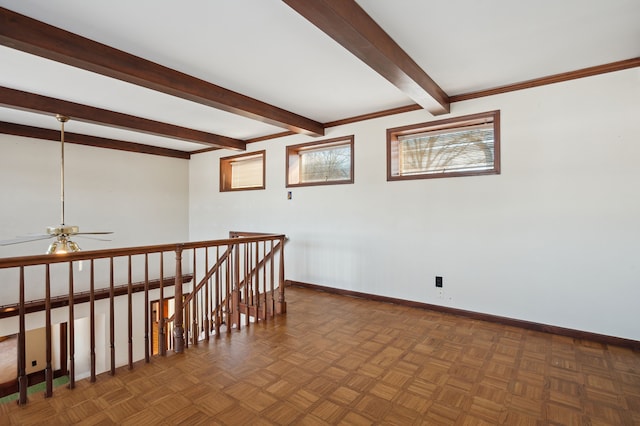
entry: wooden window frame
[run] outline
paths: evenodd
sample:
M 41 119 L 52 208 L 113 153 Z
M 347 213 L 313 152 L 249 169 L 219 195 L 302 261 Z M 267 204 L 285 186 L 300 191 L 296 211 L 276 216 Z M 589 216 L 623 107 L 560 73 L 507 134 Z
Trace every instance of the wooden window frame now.
M 266 150 L 260 150 L 262 151 L 257 151 L 220 158 L 220 192 L 228 192 L 254 190 L 262 190 L 266 188 Z M 261 155 L 262 159 L 262 185 L 240 188 L 234 188 L 231 186 L 233 181 L 232 172 L 232 163 L 244 157 L 256 157 Z
M 287 146 L 286 149 L 286 165 L 285 176 L 287 188 L 293 187 L 350 184 L 354 184 L 354 134 L 346 136 L 319 141 Z M 334 146 L 341 146 L 348 145 L 350 152 L 350 159 L 349 178 L 347 179 L 310 182 L 302 182 L 294 183 L 290 182 L 291 163 L 294 158 L 299 158 L 301 152 L 307 151 L 316 148 L 321 149 L 324 145 L 328 148 Z
M 456 177 L 500 174 L 500 110 L 486 112 L 441 120 L 394 128 L 387 129 L 387 181 L 394 181 Z M 424 133 L 432 131 L 451 130 L 461 129 L 465 127 L 479 124 L 484 120 L 490 120 L 493 125 L 494 139 L 493 168 L 488 170 L 464 171 L 459 171 L 435 173 L 430 172 L 408 175 L 397 175 L 393 174 L 393 161 L 392 145 L 398 143 L 398 138 L 402 136 Z

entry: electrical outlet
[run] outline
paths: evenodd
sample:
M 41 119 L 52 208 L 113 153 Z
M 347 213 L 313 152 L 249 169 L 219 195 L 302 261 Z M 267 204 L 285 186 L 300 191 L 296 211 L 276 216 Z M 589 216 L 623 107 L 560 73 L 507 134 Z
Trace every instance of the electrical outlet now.
M 443 286 L 443 278 L 440 276 L 436 276 L 435 279 L 435 286 L 438 288 L 442 288 Z

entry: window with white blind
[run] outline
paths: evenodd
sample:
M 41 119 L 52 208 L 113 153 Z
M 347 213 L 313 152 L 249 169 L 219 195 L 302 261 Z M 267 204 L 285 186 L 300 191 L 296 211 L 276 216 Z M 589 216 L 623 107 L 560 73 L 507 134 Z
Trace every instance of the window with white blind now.
M 478 175 L 500 173 L 499 111 L 484 113 L 426 123 L 387 130 L 387 180 L 399 180 Z
M 255 152 L 228 157 L 220 158 L 220 192 L 227 191 L 265 189 L 265 150 Z
M 352 134 L 351 136 L 310 143 L 288 146 L 287 151 L 286 174 L 287 178 L 286 187 L 353 183 L 353 148 L 354 138 Z

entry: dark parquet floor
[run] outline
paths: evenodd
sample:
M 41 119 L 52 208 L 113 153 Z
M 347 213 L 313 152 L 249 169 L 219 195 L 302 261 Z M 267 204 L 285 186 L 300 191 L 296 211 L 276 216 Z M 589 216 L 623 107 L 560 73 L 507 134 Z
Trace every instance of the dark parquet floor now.
M 153 358 L 150 364 L 137 363 L 134 369 L 120 368 L 115 376 L 100 375 L 96 383 L 80 380 L 74 390 L 55 388 L 53 397 L 45 399 L 42 394 L 31 395 L 27 406 L 0 405 L 0 425 L 112 424 L 147 425 L 183 424 L 188 425 L 333 425 L 640 425 L 640 353 L 627 349 L 416 309 L 295 288 L 287 288 L 288 314 L 211 340 L 189 348 L 184 354 Z

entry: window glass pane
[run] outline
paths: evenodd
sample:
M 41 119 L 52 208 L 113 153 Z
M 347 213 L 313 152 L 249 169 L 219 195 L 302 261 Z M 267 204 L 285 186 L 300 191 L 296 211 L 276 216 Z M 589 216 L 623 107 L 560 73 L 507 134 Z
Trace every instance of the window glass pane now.
M 435 132 L 399 138 L 400 163 L 400 175 L 409 175 L 419 173 L 442 173 L 458 171 L 472 171 L 489 170 L 493 168 L 494 160 L 494 138 L 493 125 L 484 125 L 471 129 Z
M 321 149 L 317 149 L 300 152 L 300 182 L 320 182 L 334 180 L 344 180 L 350 178 L 351 160 L 351 153 L 350 146 L 345 145 Z
M 323 141 L 287 146 L 287 187 L 292 186 L 339 184 L 353 183 L 353 154 L 354 136 L 347 136 Z
M 263 163 L 261 155 L 253 157 L 245 158 L 231 162 L 232 188 L 233 189 L 256 187 L 262 187 L 263 169 L 262 167 Z

